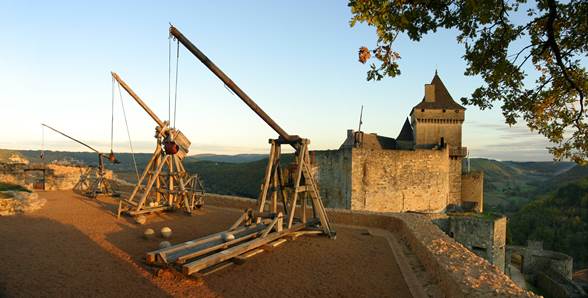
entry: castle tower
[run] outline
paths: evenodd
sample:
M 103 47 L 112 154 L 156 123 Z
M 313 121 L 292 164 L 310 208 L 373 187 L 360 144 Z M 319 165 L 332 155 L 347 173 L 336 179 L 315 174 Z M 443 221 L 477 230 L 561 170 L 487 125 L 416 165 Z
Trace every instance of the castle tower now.
M 417 147 L 420 145 L 431 145 L 441 143 L 441 138 L 447 144 L 454 148 L 461 148 L 462 142 L 462 124 L 464 120 L 465 108 L 454 101 L 438 75 L 435 71 L 435 75 L 431 83 L 425 85 L 425 95 L 422 101 L 413 108 L 411 112 L 411 120 L 415 133 L 415 139 Z
M 437 144 L 441 144 L 448 147 L 450 160 L 449 163 L 449 194 L 447 205 L 461 205 L 462 195 L 462 161 L 467 153 L 467 148 L 462 147 L 462 125 L 464 120 L 465 108 L 454 101 L 438 75 L 436 71 L 430 84 L 425 84 L 425 95 L 422 101 L 414 107 L 411 113 L 411 120 L 414 130 L 416 147 L 427 148 Z

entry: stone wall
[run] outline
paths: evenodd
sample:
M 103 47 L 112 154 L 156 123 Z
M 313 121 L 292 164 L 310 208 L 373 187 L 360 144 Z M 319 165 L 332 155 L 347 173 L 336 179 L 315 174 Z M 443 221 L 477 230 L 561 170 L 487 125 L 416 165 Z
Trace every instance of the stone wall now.
M 316 167 L 316 176 L 320 189 L 322 199 L 327 207 L 360 210 L 399 212 L 415 211 L 420 212 L 443 212 L 449 203 L 460 204 L 461 180 L 461 163 L 457 160 L 450 160 L 447 148 L 439 150 L 431 149 L 401 150 L 376 150 L 361 148 L 347 148 L 338 150 L 313 151 L 314 166 Z M 450 201 L 450 179 L 453 183 L 453 201 Z
M 522 272 L 528 276 L 533 276 L 538 272 L 549 268 L 557 272 L 564 277 L 568 279 L 572 279 L 573 271 L 573 259 L 571 256 L 557 252 L 543 249 L 543 243 L 540 241 L 536 241 L 528 240 L 528 247 L 516 246 L 509 246 L 509 250 L 511 250 L 513 254 L 517 254 L 523 256 Z
M 97 174 L 97 168 L 92 168 L 84 166 L 72 165 L 65 165 L 54 163 L 34 165 L 36 164 L 10 164 L 0 163 L 0 182 L 16 184 L 33 190 L 33 184 L 38 180 L 44 180 L 45 190 L 72 190 L 83 179 L 94 179 Z M 113 176 L 112 171 L 106 170 L 106 178 L 111 180 Z
M 0 182 L 21 185 L 25 186 L 25 174 L 24 170 L 27 164 L 25 164 L 0 163 Z
M 479 256 L 487 260 L 502 271 L 505 270 L 506 227 L 507 221 L 506 217 L 501 217 L 489 215 L 469 214 L 459 215 L 453 214 L 449 216 L 449 224 L 447 232 L 450 236 Z
M 462 124 L 464 120 L 465 110 L 423 110 L 415 109 L 411 116 L 416 138 L 416 144 L 436 144 L 440 142 L 440 138 L 443 137 L 446 143 L 456 147 L 461 147 L 462 141 Z
M 342 208 L 347 209 L 351 208 L 351 148 L 346 149 L 319 151 L 312 151 L 313 165 L 320 165 L 320 171 L 318 168 L 315 175 L 320 189 L 322 199 L 326 207 L 333 208 Z
M 461 205 L 462 189 L 461 172 L 462 174 L 462 158 L 455 157 L 451 157 L 449 163 L 449 199 L 448 203 L 455 205 Z
M 494 220 L 494 228 L 492 248 L 492 259 L 491 263 L 502 269 L 502 271 L 506 271 L 506 246 L 507 222 L 508 222 L 506 217 L 503 216 Z
M 82 179 L 94 179 L 97 175 L 97 168 L 91 168 L 83 166 L 77 166 L 54 164 L 47 164 L 46 166 L 47 170 L 45 176 L 45 190 L 70 190 L 75 188 Z M 106 170 L 105 176 L 108 180 L 112 180 L 112 171 Z
M 466 173 L 461 176 L 461 197 L 462 201 L 467 202 L 471 202 L 476 205 L 475 212 L 483 212 L 483 189 L 484 173 L 480 171 L 473 171 L 475 172 Z
M 396 212 L 416 211 L 421 212 L 442 212 L 446 207 L 448 202 L 449 186 L 449 173 L 450 167 L 449 163 L 448 148 L 442 150 L 418 149 L 413 151 L 403 150 L 384 150 L 352 149 L 351 182 L 351 210 L 362 210 Z M 320 189 L 325 192 L 323 184 Z

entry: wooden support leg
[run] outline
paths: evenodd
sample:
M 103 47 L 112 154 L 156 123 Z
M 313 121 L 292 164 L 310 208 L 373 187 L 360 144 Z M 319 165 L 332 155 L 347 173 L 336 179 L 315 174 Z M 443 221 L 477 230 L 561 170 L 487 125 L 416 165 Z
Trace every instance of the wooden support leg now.
M 299 193 L 303 167 L 302 168 L 303 157 L 305 153 L 307 146 L 301 146 L 298 150 L 296 155 L 297 166 L 294 185 L 293 190 L 293 197 L 292 202 L 290 202 L 291 206 L 289 214 L 288 223 L 287 227 L 290 228 L 292 225 L 295 213 L 297 200 Z
M 161 172 L 165 163 L 166 163 L 169 157 L 167 154 L 160 163 L 145 187 L 145 189 L 140 201 L 137 206 L 136 209 L 138 211 L 143 208 L 143 207 L 148 196 L 158 176 Z
M 133 191 L 127 200 L 128 201 L 132 202 L 134 198 L 140 189 L 141 189 L 143 181 L 151 170 L 152 166 L 156 159 L 158 159 L 160 155 L 161 151 L 161 147 L 159 146 L 158 145 L 152 157 L 149 161 L 139 180 L 138 179 L 137 184 L 135 187 Z
M 258 201 L 257 211 L 263 212 L 265 208 L 266 198 L 269 187 L 274 163 L 275 163 L 276 149 L 277 144 L 276 144 L 275 140 L 270 140 L 271 144 L 270 155 L 268 159 L 268 163 L 266 169 L 261 191 L 259 196 Z

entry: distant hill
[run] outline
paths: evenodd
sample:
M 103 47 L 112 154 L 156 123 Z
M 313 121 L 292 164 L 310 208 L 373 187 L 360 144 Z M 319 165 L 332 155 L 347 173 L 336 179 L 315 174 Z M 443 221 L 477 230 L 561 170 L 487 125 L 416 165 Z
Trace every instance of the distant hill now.
M 469 160 L 471 169 L 484 171 L 485 177 L 484 184 L 485 206 L 494 211 L 513 211 L 526 202 L 530 201 L 547 184 L 558 175 L 562 175 L 574 167 L 575 164 L 570 162 L 523 162 L 501 161 L 479 158 L 474 158 Z M 501 208 L 493 209 L 497 206 Z M 584 176 L 588 177 L 588 173 Z
M 207 192 L 256 198 L 258 194 L 263 179 L 267 158 L 265 159 L 249 162 L 232 163 L 203 160 L 199 161 L 189 160 L 184 163 L 186 170 L 192 173 L 197 173 L 202 177 L 205 188 Z
M 213 154 L 200 154 L 185 158 L 184 165 L 188 172 L 199 174 L 203 180 L 206 191 L 211 192 L 230 195 L 235 195 L 255 198 L 258 194 L 267 162 L 267 155 L 258 154 L 221 155 Z M 19 151 L 9 151 L 12 153 L 16 152 L 22 155 L 27 159 L 34 163 L 59 161 L 63 160 L 93 166 L 98 166 L 97 153 L 90 152 L 44 151 L 44 159 L 40 158 L 41 150 L 21 150 Z M 114 171 L 119 177 L 132 183 L 136 183 L 136 176 L 132 153 L 116 153 L 116 157 L 121 164 L 112 164 L 106 161 L 106 168 Z M 136 153 L 135 157 L 139 174 L 143 171 L 152 155 L 151 153 Z M 285 154 L 283 162 L 291 162 L 292 158 L 291 154 Z M 8 152 L 3 154 L 8 156 Z
M 267 158 L 267 154 L 245 154 L 229 155 L 207 154 L 198 154 L 196 155 L 188 156 L 186 160 L 193 161 L 211 161 L 215 162 L 238 163 L 243 163 L 252 162 L 260 160 Z
M 545 185 L 545 187 L 550 188 L 554 188 L 570 183 L 579 181 L 583 179 L 588 176 L 588 166 L 574 165 L 572 168 L 566 171 L 559 173 L 550 179 Z

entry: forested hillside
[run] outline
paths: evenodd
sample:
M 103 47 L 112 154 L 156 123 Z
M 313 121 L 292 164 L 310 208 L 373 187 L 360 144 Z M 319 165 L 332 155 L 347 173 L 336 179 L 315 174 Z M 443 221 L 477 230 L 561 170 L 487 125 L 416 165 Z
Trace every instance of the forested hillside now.
M 484 172 L 484 208 L 489 211 L 505 213 L 513 212 L 519 209 L 521 206 L 530 201 L 539 193 L 543 192 L 546 184 L 575 166 L 569 162 L 523 162 L 501 161 L 478 158 L 474 158 L 470 160 L 470 166 L 471 170 L 480 170 Z M 463 168 L 467 170 L 467 161 Z
M 583 268 L 588 266 L 588 178 L 585 177 L 577 181 L 562 186 L 548 194 L 537 197 L 510 217 L 509 228 L 513 244 L 525 245 L 527 239 L 544 241 L 544 247 L 548 249 L 563 252 L 574 257 L 576 267 Z

